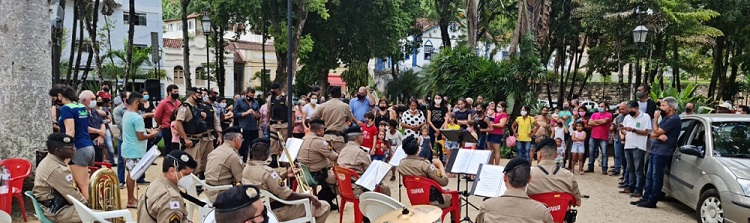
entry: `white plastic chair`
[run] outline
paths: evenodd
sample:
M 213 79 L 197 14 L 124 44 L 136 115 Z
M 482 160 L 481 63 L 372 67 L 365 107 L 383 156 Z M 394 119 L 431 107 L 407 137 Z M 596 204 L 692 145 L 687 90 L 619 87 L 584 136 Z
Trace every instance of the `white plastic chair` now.
M 307 222 L 316 223 L 314 216 L 313 218 L 312 206 L 309 199 L 303 199 L 291 201 L 287 201 L 279 198 L 269 192 L 265 190 L 260 190 L 261 195 L 261 199 L 263 203 L 269 211 L 269 217 L 273 215 L 270 204 L 270 199 L 280 202 L 287 205 L 293 205 L 302 204 L 305 209 L 305 216 L 300 218 L 288 221 L 280 222 L 278 223 L 305 223 Z M 276 215 L 270 218 L 275 220 Z
M 216 211 L 212 210 L 211 211 L 207 213 L 202 223 L 216 223 L 214 214 L 215 212 Z M 268 223 L 278 223 L 277 217 L 275 215 L 270 209 L 267 209 L 269 219 Z
M 0 211 L 0 223 L 11 223 L 12 221 L 12 219 L 10 215 L 4 211 Z
M 360 210 L 367 218 L 372 220 L 377 219 L 381 216 L 394 210 L 400 209 L 406 206 L 405 205 L 390 197 L 376 192 L 366 192 L 359 195 L 360 203 Z
M 200 180 L 196 175 L 191 175 L 193 178 L 193 183 L 190 187 L 186 189 L 187 194 L 196 198 L 198 198 L 197 189 L 196 190 L 197 185 L 201 185 L 204 191 L 221 191 L 229 189 L 233 187 L 233 185 L 229 185 L 213 186 L 207 184 L 204 180 Z M 191 202 L 186 202 L 188 207 L 187 212 L 187 216 L 192 219 L 194 211 L 197 207 L 200 215 L 200 220 L 197 222 L 202 222 L 206 216 L 206 214 L 212 210 L 212 203 L 207 199 L 200 199 L 208 205 L 201 207 Z
M 73 202 L 75 208 L 81 219 L 83 223 L 92 223 L 96 222 L 107 223 L 111 222 L 104 219 L 119 218 L 124 218 L 126 223 L 135 223 L 132 218 L 130 211 L 126 210 L 100 211 L 96 211 L 89 208 L 71 195 L 66 195 L 68 199 Z

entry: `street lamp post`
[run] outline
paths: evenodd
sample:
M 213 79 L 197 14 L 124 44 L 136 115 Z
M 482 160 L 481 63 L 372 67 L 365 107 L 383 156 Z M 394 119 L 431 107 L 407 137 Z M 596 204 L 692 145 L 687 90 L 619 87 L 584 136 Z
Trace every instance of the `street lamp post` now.
M 208 82 L 207 83 L 207 89 L 211 90 L 210 84 L 211 80 L 210 75 L 210 62 L 209 55 L 210 57 L 209 37 L 211 33 L 211 23 L 210 18 L 207 14 L 205 12 L 201 20 L 202 24 L 202 30 L 204 35 L 206 39 L 206 52 L 207 50 L 206 59 L 206 77 Z
M 645 26 L 641 25 L 638 25 L 633 31 L 633 39 L 635 43 L 639 46 L 637 49 L 636 74 L 636 79 L 635 83 L 640 84 L 641 78 L 641 70 L 640 65 L 641 55 L 641 51 L 640 46 L 646 41 L 646 38 L 648 34 L 648 30 Z M 631 90 L 634 89 L 634 86 L 631 86 Z

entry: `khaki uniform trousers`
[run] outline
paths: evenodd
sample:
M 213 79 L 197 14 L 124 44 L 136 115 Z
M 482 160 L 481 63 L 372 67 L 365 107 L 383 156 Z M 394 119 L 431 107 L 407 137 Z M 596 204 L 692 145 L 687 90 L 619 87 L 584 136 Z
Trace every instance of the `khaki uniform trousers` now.
M 198 141 L 192 148 L 186 148 L 184 151 L 192 156 L 198 164 L 198 165 L 195 171 L 196 175 L 204 172 L 207 164 L 208 154 L 212 152 L 214 148 L 212 139 L 208 137 L 201 137 Z
M 279 221 L 287 221 L 305 216 L 305 210 L 304 205 L 300 204 L 294 205 L 286 205 L 282 207 L 272 210 L 274 214 L 275 214 Z M 316 208 L 313 206 L 311 206 L 313 213 L 312 213 L 316 220 L 316 222 L 326 222 L 327 219 L 330 212 L 330 203 L 321 200 L 321 208 Z
M 44 214 L 47 218 L 53 222 L 54 222 L 77 223 L 82 221 L 74 206 L 75 205 L 67 205 L 61 209 L 55 214 L 54 215 L 50 213 L 48 209 L 42 205 L 42 209 L 44 210 Z

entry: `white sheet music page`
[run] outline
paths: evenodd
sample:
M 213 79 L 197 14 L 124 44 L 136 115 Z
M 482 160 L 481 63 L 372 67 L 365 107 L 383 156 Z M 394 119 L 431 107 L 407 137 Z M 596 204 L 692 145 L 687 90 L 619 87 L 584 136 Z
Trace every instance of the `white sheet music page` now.
M 456 157 L 452 167 L 452 170 L 449 170 L 453 173 L 466 173 L 470 165 L 474 150 L 464 149 L 460 149 L 457 151 L 459 152 L 455 154 Z
M 478 171 L 481 164 L 487 164 L 492 154 L 492 150 L 473 150 L 472 155 L 465 172 L 462 173 L 473 174 L 477 174 Z
M 398 146 L 398 147 L 394 153 L 389 163 L 392 166 L 399 166 L 401 160 L 402 160 L 407 157 L 407 153 L 406 155 L 402 147 L 403 146 Z
M 292 161 L 296 160 L 298 154 L 301 148 L 302 142 L 303 144 L 303 139 L 293 138 L 288 138 L 286 142 L 285 146 L 289 152 L 293 160 Z M 279 159 L 279 163 L 280 162 L 290 163 L 286 155 L 286 151 L 282 151 L 282 153 Z
M 156 145 L 153 145 L 136 165 L 130 173 L 130 175 L 132 179 L 136 179 L 140 178 L 157 158 L 161 153 Z
M 503 195 L 507 188 L 504 183 L 503 178 L 503 166 L 489 165 L 481 164 L 481 171 L 478 175 L 475 185 L 473 193 L 474 195 L 486 197 L 497 197 Z
M 371 191 L 374 191 L 376 185 L 380 183 L 390 170 L 392 166 L 384 162 L 378 160 L 374 160 L 371 164 L 360 177 L 355 183 L 356 184 L 361 186 Z

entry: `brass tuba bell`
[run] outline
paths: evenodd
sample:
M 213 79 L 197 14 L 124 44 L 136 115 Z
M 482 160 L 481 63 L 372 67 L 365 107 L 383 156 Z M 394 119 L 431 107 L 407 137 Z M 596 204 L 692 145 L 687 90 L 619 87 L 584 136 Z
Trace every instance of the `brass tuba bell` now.
M 122 208 L 120 197 L 119 184 L 117 176 L 113 170 L 106 167 L 102 167 L 93 173 L 90 178 L 89 191 L 89 207 L 93 210 L 109 211 L 116 210 L 121 210 Z M 113 222 L 125 222 L 121 219 L 109 219 Z

